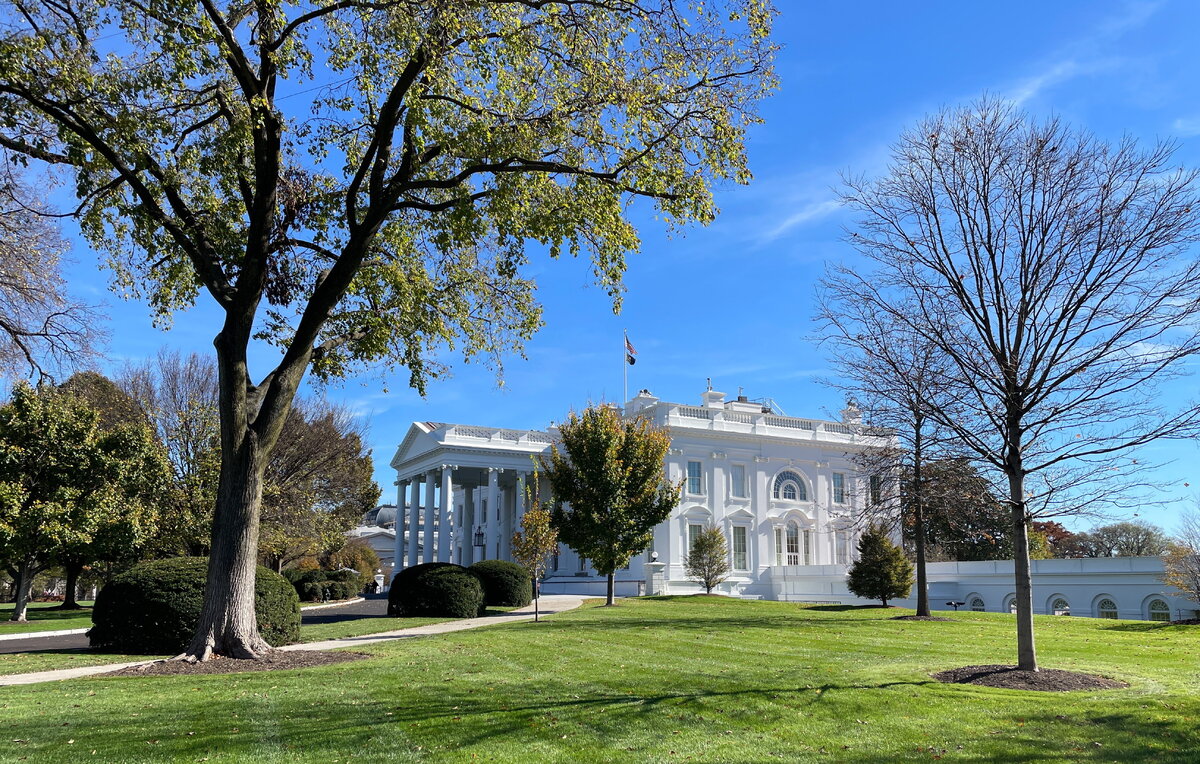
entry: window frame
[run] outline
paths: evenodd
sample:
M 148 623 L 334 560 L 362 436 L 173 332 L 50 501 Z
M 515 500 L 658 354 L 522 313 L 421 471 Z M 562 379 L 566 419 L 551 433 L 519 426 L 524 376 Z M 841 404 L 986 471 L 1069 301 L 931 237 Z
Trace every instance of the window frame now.
M 969 607 L 972 612 L 986 612 L 986 605 L 984 601 L 981 597 L 972 597 L 969 602 Z
M 747 525 L 737 524 L 730 527 L 730 537 L 731 570 L 740 571 L 746 572 L 750 570 L 749 529 Z M 740 553 L 738 548 L 739 532 L 742 547 Z M 739 566 L 739 553 L 741 557 L 741 563 Z
M 846 504 L 845 473 L 841 472 L 832 472 L 831 493 L 831 499 L 832 503 L 842 505 Z
M 703 463 L 698 460 L 688 460 L 685 467 L 686 481 L 686 487 L 688 495 L 700 496 L 704 496 Z M 692 466 L 696 464 L 696 474 L 692 475 Z M 692 491 L 693 485 L 693 480 L 695 480 L 696 490 Z
M 729 471 L 729 494 L 731 498 L 738 499 L 749 499 L 747 487 L 747 471 L 744 464 L 731 464 Z M 740 480 L 736 479 L 740 471 Z
M 1170 605 L 1164 598 L 1156 597 L 1150 600 L 1147 604 L 1147 615 L 1149 621 L 1158 622 L 1169 622 L 1171 619 L 1171 610 Z M 1164 609 L 1159 610 L 1154 608 L 1155 603 L 1161 603 Z M 1160 614 L 1165 617 L 1159 618 L 1155 618 L 1156 614 Z
M 1097 618 L 1110 619 L 1119 619 L 1119 609 L 1116 602 L 1112 597 L 1103 597 L 1097 602 L 1096 606 Z M 1111 607 L 1106 608 L 1104 603 L 1108 603 Z

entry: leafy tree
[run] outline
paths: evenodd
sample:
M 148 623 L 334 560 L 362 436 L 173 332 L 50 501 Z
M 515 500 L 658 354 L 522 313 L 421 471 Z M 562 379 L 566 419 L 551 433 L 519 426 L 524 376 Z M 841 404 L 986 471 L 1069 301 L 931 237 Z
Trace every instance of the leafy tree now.
M 654 427 L 646 417 L 623 418 L 617 409 L 607 406 L 588 407 L 582 414 L 573 413 L 559 428 L 559 442 L 552 445 L 548 463 L 543 461 L 555 505 L 551 516 L 562 540 L 608 578 L 607 605 L 614 603 L 615 571 L 652 542 L 654 527 L 666 519 L 679 500 L 682 485 L 671 485 L 664 476 L 663 463 L 670 445 L 670 434 L 664 429 Z
M 65 543 L 55 556 L 55 562 L 62 567 L 65 574 L 65 598 L 59 609 L 80 609 L 76 596 L 79 580 L 86 567 L 103 562 L 126 566 L 136 562 L 146 540 L 153 534 L 147 534 L 148 529 L 158 530 L 159 506 L 147 506 L 144 502 L 135 500 L 127 505 L 119 521 L 104 526 L 90 539 L 74 539 L 74 543 Z M 99 373 L 87 371 L 74 374 L 58 387 L 60 392 L 80 399 L 96 413 L 99 433 L 115 433 L 125 430 L 146 430 L 148 421 L 140 406 L 113 382 Z M 151 486 L 156 505 L 168 488 L 164 475 L 156 471 L 163 466 L 160 450 L 154 473 L 155 485 Z
M 1129 521 L 1110 524 L 1093 528 L 1088 534 L 1089 548 L 1086 557 L 1160 556 L 1164 554 L 1171 542 L 1170 537 L 1159 527 L 1145 521 Z
M 370 545 L 361 539 L 352 539 L 346 542 L 343 534 L 342 538 L 344 542 L 341 546 L 328 554 L 323 560 L 323 566 L 328 570 L 336 570 L 346 568 L 359 572 L 357 589 L 360 593 L 374 578 L 376 570 L 380 568 L 381 563 L 378 554 Z
M 1141 485 L 1129 468 L 1132 450 L 1162 438 L 1192 437 L 1200 427 L 1200 404 L 1169 411 L 1156 385 L 1181 372 L 1188 359 L 1200 353 L 1200 324 L 1194 320 L 1200 300 L 1200 265 L 1188 248 L 1200 238 L 1200 200 L 1196 172 L 1177 168 L 1170 143 L 1141 150 L 1130 139 L 1113 146 L 1055 121 L 1033 122 L 1004 101 L 987 100 L 933 116 L 903 134 L 893 148 L 891 168 L 877 180 L 850 179 L 844 201 L 862 215 L 851 240 L 872 268 L 838 270 L 869 310 L 929 341 L 945 361 L 948 408 L 934 402 L 930 414 L 1003 479 L 1013 546 L 1018 668 L 1037 671 L 1027 525 L 1033 520 L 1109 507 Z
M 1011 533 L 1007 508 L 995 496 L 989 483 L 969 460 L 963 459 L 946 459 L 928 463 L 925 468 L 927 531 L 930 558 L 937 560 L 1004 560 L 1012 558 Z M 907 524 L 905 530 L 906 541 L 912 536 Z
M 63 368 L 79 364 L 94 356 L 96 347 L 103 337 L 95 310 L 69 296 L 61 272 L 67 247 L 42 199 L 19 177 L 10 156 L 0 156 L 0 376 L 28 374 L 47 377 Z
M 34 577 L 65 551 L 71 552 L 90 545 L 95 549 L 110 544 L 124 548 L 151 533 L 155 495 L 167 479 L 161 452 L 146 428 L 122 427 L 105 434 L 96 427 L 97 414 L 78 398 L 46 388 L 36 390 L 22 383 L 15 388 L 11 402 L 0 409 L 0 557 L 11 561 L 19 575 L 17 601 L 12 620 L 23 622 Z
M 1163 556 L 1164 573 L 1161 580 L 1167 585 L 1172 586 L 1184 593 L 1187 598 L 1200 604 L 1200 513 L 1189 511 L 1182 514 L 1178 535 L 1168 546 Z
M 618 301 L 625 257 L 640 245 L 627 213 L 631 201 L 642 198 L 673 226 L 713 219 L 712 184 L 750 179 L 742 141 L 756 102 L 773 87 L 770 0 L 537 2 L 504 0 L 454 3 L 301 0 L 220 7 L 217 2 L 29 0 L 10 10 L 0 63 L 0 147 L 73 173 L 83 233 L 97 249 L 108 252 L 120 291 L 146 298 L 161 322 L 205 292 L 222 314 L 215 332 L 222 450 L 205 610 L 186 658 L 199 661 L 217 653 L 249 658 L 267 652 L 253 619 L 253 587 L 263 476 L 306 370 L 323 379 L 342 376 L 359 364 L 405 367 L 419 392 L 443 370 L 435 359 L 448 347 L 496 362 L 531 336 L 541 321 L 531 281 L 521 275 L 529 240 L 555 255 L 591 254 L 597 279 Z M 261 341 L 278 350 L 267 371 L 252 371 L 250 346 Z
M 873 524 L 862 533 L 857 545 L 859 558 L 849 567 L 847 584 L 850 591 L 857 596 L 869 599 L 879 599 L 886 608 L 889 599 L 908 597 L 913 584 L 913 566 L 899 547 L 891 542 L 887 528 L 881 524 Z
M 727 541 L 721 530 L 713 525 L 704 529 L 696 536 L 688 553 L 684 559 L 684 568 L 686 575 L 699 580 L 710 595 L 713 588 L 726 579 L 730 569 L 727 557 Z
M 521 520 L 521 528 L 512 536 L 511 547 L 513 558 L 529 571 L 533 581 L 534 589 L 535 622 L 540 619 L 539 608 L 540 586 L 546 572 L 548 558 L 558 549 L 558 532 L 553 525 L 550 511 L 545 508 L 540 500 L 540 479 L 538 471 L 535 467 L 531 486 L 527 489 L 529 505 Z
M 373 477 L 373 464 L 370 450 L 365 447 L 365 429 L 345 408 L 318 401 L 298 399 L 288 416 L 279 444 L 272 454 L 264 478 L 264 495 L 259 548 L 265 563 L 277 571 L 306 556 L 320 555 L 339 548 L 345 543 L 344 533 L 353 528 L 364 513 L 377 504 L 381 492 Z

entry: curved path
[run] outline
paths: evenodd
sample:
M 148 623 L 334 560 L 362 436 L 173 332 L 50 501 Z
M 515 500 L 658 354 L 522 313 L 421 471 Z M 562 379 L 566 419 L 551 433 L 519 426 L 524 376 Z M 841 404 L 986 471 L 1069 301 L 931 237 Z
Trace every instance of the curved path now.
M 534 620 L 534 606 L 495 615 L 430 624 L 423 626 L 318 642 L 293 644 L 278 648 L 285 651 L 304 650 L 329 650 L 367 645 L 389 641 L 454 632 L 486 626 Z M 127 663 L 102 665 L 14 675 L 0 676 L 0 687 L 31 684 L 83 677 L 113 672 L 126 668 L 157 662 L 153 660 L 141 660 Z M 382 608 L 378 604 L 381 600 L 369 599 L 364 602 L 352 603 L 342 607 L 358 611 L 341 613 L 342 608 L 329 608 L 312 616 L 343 616 L 337 620 L 360 618 L 364 615 L 380 615 L 386 608 L 386 600 L 382 600 Z M 578 608 L 586 598 L 572 595 L 543 595 L 540 600 L 540 612 L 543 616 Z M 315 618 L 306 622 L 317 622 Z

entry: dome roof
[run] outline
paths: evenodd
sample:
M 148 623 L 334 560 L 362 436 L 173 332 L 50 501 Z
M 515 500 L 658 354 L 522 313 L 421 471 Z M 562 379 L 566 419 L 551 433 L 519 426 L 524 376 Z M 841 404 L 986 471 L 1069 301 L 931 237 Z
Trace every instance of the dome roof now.
M 390 527 L 394 525 L 396 520 L 396 507 L 393 505 L 380 505 L 364 514 L 362 519 L 363 525 L 370 526 Z

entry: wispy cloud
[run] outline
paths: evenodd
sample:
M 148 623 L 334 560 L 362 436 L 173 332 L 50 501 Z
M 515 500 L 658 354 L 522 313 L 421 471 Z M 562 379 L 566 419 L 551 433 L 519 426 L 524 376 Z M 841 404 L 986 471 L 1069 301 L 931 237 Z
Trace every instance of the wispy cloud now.
M 1188 137 L 1200 135 L 1200 117 L 1194 116 L 1193 117 L 1179 118 L 1172 123 L 1172 128 L 1174 132 L 1180 135 Z
M 1081 77 L 1121 68 L 1124 59 L 1100 53 L 1110 43 L 1128 32 L 1141 26 L 1161 7 L 1162 2 L 1128 2 L 1121 13 L 1115 14 L 1101 21 L 1081 37 L 1072 41 L 1037 72 L 1002 90 L 1006 97 L 1019 106 L 1056 87 Z
M 789 215 L 776 225 L 764 233 L 759 240 L 761 244 L 773 242 L 785 234 L 803 225 L 823 219 L 835 213 L 842 205 L 839 201 L 833 198 L 802 204 L 799 209 Z

